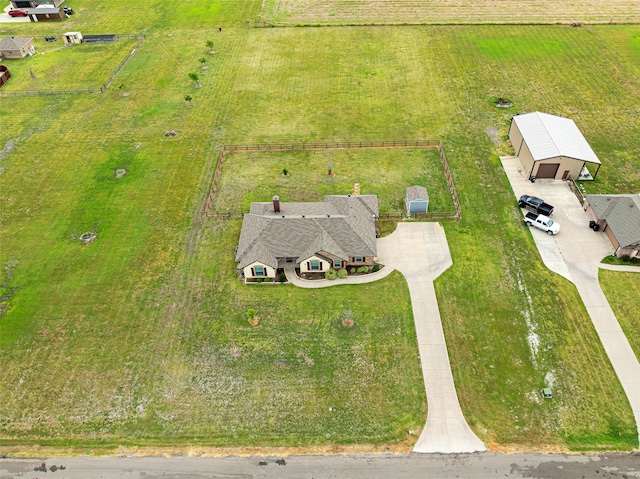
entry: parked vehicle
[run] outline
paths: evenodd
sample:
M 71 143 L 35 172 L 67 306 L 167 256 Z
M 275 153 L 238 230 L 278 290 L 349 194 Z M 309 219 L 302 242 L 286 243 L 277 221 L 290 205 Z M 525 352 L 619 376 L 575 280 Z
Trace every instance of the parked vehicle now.
M 533 196 L 526 195 L 522 195 L 519 199 L 518 203 L 521 208 L 524 208 L 535 213 L 541 214 L 547 216 L 551 216 L 554 210 L 553 206 L 544 202 L 543 200 L 537 197 Z
M 12 9 L 7 13 L 12 17 L 23 17 L 28 16 L 28 10 L 26 9 Z
M 547 232 L 549 234 L 554 235 L 558 233 L 560 229 L 560 225 L 552 220 L 548 217 L 544 215 L 540 215 L 530 212 L 526 214 L 524 219 L 525 223 L 529 226 L 533 226 L 537 228 Z
M 62 7 L 63 10 L 65 14 L 70 15 L 72 15 L 74 12 L 72 8 L 68 7 L 64 6 L 66 7 Z

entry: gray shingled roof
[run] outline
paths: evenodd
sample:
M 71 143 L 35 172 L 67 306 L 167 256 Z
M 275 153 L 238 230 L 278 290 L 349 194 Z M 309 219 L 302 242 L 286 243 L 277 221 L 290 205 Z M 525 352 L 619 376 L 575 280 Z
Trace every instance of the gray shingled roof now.
M 372 217 L 378 215 L 377 199 L 376 195 L 332 195 L 326 197 L 324 202 L 280 202 L 280 213 L 273 212 L 273 202 L 252 203 L 249 214 L 245 214 L 236 256 L 239 268 L 243 268 L 256 261 L 277 268 L 277 258 L 291 257 L 305 259 L 322 250 L 344 260 L 354 256 L 376 256 L 375 223 Z
M 539 112 L 533 112 L 514 116 L 513 121 L 517 126 L 531 153 L 534 161 L 538 161 L 563 156 L 597 164 L 602 164 L 582 134 L 573 120 Z
M 585 197 L 599 220 L 605 220 L 607 224 L 622 247 L 624 247 L 636 244 L 640 241 L 640 194 L 622 194 L 620 195 L 586 195 Z
M 9 51 L 19 50 L 23 48 L 31 41 L 32 41 L 33 37 L 17 36 L 11 36 L 0 39 L 0 51 L 4 51 L 11 50 Z
M 415 185 L 407 188 L 406 191 L 406 196 L 408 201 L 421 200 L 429 200 L 427 189 L 423 186 Z

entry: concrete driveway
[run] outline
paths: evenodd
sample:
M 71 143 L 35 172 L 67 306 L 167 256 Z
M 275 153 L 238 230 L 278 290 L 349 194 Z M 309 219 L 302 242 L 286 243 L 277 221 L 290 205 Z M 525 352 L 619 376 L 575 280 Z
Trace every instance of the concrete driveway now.
M 394 233 L 379 240 L 377 244 L 379 262 L 392 266 L 404 275 L 409 287 L 427 399 L 428 413 L 426 425 L 412 451 L 423 453 L 450 453 L 484 451 L 486 447 L 470 429 L 462 413 L 455 388 L 433 282 L 438 276 L 452 265 L 452 261 L 444 230 L 439 223 L 399 223 Z
M 545 266 L 574 283 L 584 303 L 599 337 L 628 398 L 636 420 L 636 425 L 640 424 L 640 365 L 609 304 L 600 286 L 598 274 L 602 258 L 613 253 L 613 248 L 603 232 L 594 232 L 588 227 L 589 219 L 578 199 L 571 191 L 566 181 L 558 180 L 537 180 L 534 185 L 527 180 L 517 157 L 505 157 L 501 159 L 516 198 L 523 194 L 538 196 L 555 207 L 553 218 L 562 227 L 556 236 L 551 236 L 532 227 L 531 232 Z M 634 268 L 624 268 L 628 271 Z

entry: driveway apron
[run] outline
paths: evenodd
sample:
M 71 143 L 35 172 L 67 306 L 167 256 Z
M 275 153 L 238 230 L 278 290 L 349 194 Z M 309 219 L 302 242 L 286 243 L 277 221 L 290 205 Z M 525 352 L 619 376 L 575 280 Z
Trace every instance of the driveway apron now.
M 563 276 L 575 284 L 600 339 L 627 396 L 636 420 L 636 426 L 640 421 L 640 365 L 600 286 L 598 275 L 599 268 L 615 269 L 600 264 L 602 258 L 614 252 L 604 232 L 594 232 L 588 227 L 589 219 L 578 199 L 571 191 L 566 182 L 559 180 L 539 180 L 533 185 L 522 176 L 519 160 L 515 157 L 502 158 L 502 163 L 516 197 L 525 194 L 541 197 L 547 202 L 555 206 L 553 219 L 561 225 L 561 231 L 553 238 L 540 231 L 532 228 L 531 233 L 546 266 L 553 271 Z

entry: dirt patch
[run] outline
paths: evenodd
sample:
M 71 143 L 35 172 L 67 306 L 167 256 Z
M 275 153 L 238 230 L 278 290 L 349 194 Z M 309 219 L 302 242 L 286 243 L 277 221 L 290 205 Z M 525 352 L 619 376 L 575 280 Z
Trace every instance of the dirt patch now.
M 510 108 L 513 106 L 511 101 L 505 98 L 498 98 L 495 103 L 495 106 L 501 108 Z
M 497 129 L 493 127 L 487 127 L 486 132 L 487 134 L 491 140 L 495 145 L 499 145 L 502 143 Z
M 354 320 L 350 318 L 346 318 L 342 319 L 342 325 L 346 328 L 352 328 L 354 325 Z
M 248 318 L 248 321 L 250 325 L 255 327 L 256 326 L 259 324 L 261 317 L 256 315 L 257 316 L 255 316 Z
M 122 178 L 123 177 L 128 173 L 128 169 L 126 168 L 120 168 L 115 170 L 115 178 L 118 179 Z

